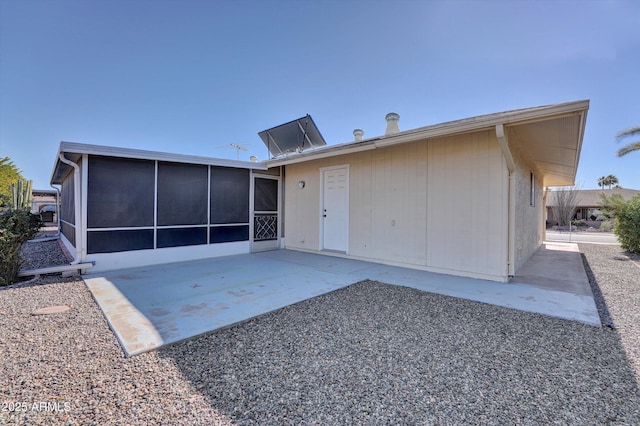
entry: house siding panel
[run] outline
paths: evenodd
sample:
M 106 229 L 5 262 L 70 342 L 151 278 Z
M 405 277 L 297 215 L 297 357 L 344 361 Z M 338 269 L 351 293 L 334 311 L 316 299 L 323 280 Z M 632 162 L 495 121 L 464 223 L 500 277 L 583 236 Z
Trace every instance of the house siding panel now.
M 372 231 L 374 218 L 373 197 L 372 187 L 371 183 L 373 178 L 373 152 L 368 151 L 356 156 L 350 156 L 349 161 L 351 162 L 350 171 L 350 215 L 354 218 L 350 220 L 349 233 L 349 253 L 355 256 L 370 258 L 373 252 L 374 240 Z
M 543 197 L 544 189 L 540 178 L 541 174 L 532 162 L 527 160 L 528 156 L 521 149 L 522 144 L 517 142 L 518 135 L 514 132 L 509 132 L 509 146 L 516 165 L 515 180 L 515 227 L 516 231 L 515 238 L 515 252 L 514 264 L 516 272 L 543 243 L 545 226 Z M 535 177 L 535 201 L 533 207 L 531 203 L 531 172 Z
M 284 243 L 287 248 L 316 251 L 320 249 L 320 168 L 348 164 L 350 168 L 349 256 L 442 272 L 504 280 L 506 276 L 507 244 L 505 221 L 507 216 L 507 170 L 495 135 L 488 131 L 465 135 L 421 141 L 357 153 L 294 164 L 286 166 L 285 200 L 285 214 L 287 230 Z M 296 186 L 301 179 L 307 184 L 302 190 Z
M 429 202 L 428 219 L 429 223 L 428 246 L 428 265 L 445 270 L 457 271 L 501 277 L 506 274 L 506 231 L 502 221 L 506 218 L 506 191 L 503 183 L 506 178 L 506 169 L 499 146 L 494 136 L 487 132 L 477 133 L 432 141 L 429 153 Z

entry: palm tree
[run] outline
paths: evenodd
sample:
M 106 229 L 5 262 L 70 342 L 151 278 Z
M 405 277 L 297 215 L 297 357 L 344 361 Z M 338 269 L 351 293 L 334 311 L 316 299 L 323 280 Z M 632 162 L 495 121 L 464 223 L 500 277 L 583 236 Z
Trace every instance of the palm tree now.
M 623 130 L 617 133 L 616 138 L 618 142 L 624 138 L 628 136 L 633 136 L 640 135 L 640 126 L 636 126 L 628 129 Z M 617 154 L 620 158 L 630 152 L 640 150 L 640 141 L 637 141 L 625 146 L 618 150 Z
M 608 185 L 610 190 L 613 185 L 617 185 L 619 182 L 618 178 L 614 175 L 608 175 L 606 178 L 606 185 Z
M 599 187 L 601 187 L 603 190 L 606 184 L 607 177 L 603 176 L 599 178 L 597 182 Z

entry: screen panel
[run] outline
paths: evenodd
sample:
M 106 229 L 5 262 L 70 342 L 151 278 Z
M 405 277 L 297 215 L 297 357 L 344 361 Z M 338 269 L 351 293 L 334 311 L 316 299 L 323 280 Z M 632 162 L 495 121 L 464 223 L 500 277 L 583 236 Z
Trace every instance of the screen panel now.
M 210 241 L 213 245 L 213 243 L 221 243 L 228 242 L 245 241 L 249 240 L 249 225 L 240 225 L 238 226 L 231 226 L 215 227 L 211 227 L 210 232 Z
M 197 228 L 182 228 L 160 229 L 157 232 L 157 246 L 158 248 L 196 245 L 207 244 L 207 227 L 199 227 Z
M 250 172 L 246 169 L 239 169 L 223 167 L 212 167 L 211 172 L 211 202 L 210 211 L 212 224 L 241 223 L 249 223 L 249 202 Z
M 73 246 L 75 247 L 76 243 L 75 238 L 75 226 L 64 222 L 61 222 L 61 229 L 62 233 Z
M 88 194 L 87 198 L 88 218 L 88 228 L 94 228 L 153 226 L 154 218 L 155 162 L 151 161 L 95 156 L 90 156 L 88 167 Z
M 254 187 L 254 211 L 268 211 L 270 212 L 277 211 L 278 191 L 278 181 L 273 179 L 255 178 Z
M 208 166 L 160 162 L 158 166 L 158 209 L 157 218 L 159 226 L 172 225 L 190 225 L 207 224 L 208 180 Z
M 87 250 L 89 254 L 98 253 L 108 253 L 135 250 L 150 249 L 154 249 L 154 232 L 151 228 L 150 230 L 145 229 L 143 230 L 124 230 L 102 231 L 91 231 L 87 232 Z
M 75 224 L 75 201 L 74 174 L 70 173 L 64 181 L 63 180 L 61 191 L 61 205 L 60 220 L 73 224 Z

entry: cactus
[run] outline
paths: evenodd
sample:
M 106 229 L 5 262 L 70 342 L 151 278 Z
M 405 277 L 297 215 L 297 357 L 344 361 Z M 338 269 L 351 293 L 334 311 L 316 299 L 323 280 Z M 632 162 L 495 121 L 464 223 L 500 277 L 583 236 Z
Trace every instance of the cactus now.
M 17 183 L 12 183 L 11 186 L 12 202 L 10 205 L 10 210 L 21 210 L 19 209 L 29 210 L 31 209 L 32 197 L 32 181 L 30 180 L 23 183 L 23 180 L 18 180 Z

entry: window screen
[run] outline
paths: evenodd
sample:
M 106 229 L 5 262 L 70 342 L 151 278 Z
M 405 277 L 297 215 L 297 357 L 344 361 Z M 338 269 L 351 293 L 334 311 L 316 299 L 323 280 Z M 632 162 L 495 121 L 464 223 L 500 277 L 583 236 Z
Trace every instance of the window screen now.
M 158 225 L 190 225 L 207 224 L 208 178 L 208 170 L 207 166 L 172 163 L 158 163 Z
M 64 222 L 61 222 L 61 229 L 63 234 L 71 244 L 75 247 L 76 244 L 75 239 L 75 228 L 74 226 Z
M 87 249 L 88 253 L 107 253 L 134 250 L 149 249 L 154 249 L 154 230 L 125 230 L 103 231 L 89 231 L 87 234 Z
M 245 241 L 249 240 L 249 225 L 242 225 L 240 226 L 231 226 L 215 227 L 211 227 L 210 234 L 210 243 L 219 243 L 241 241 Z
M 182 228 L 160 229 L 157 232 L 157 248 L 167 247 L 171 247 L 206 244 L 207 242 L 207 227 L 199 227 L 197 228 Z
M 220 167 L 212 167 L 211 172 L 211 204 L 210 211 L 212 224 L 239 223 L 249 223 L 249 170 Z
M 75 205 L 74 198 L 75 194 L 74 189 L 74 174 L 70 173 L 67 177 L 62 184 L 61 195 L 61 211 L 60 220 L 73 224 L 75 224 Z
M 254 185 L 254 211 L 277 211 L 278 187 L 278 181 L 273 179 L 268 179 L 256 178 Z
M 105 157 L 90 156 L 88 167 L 88 227 L 93 228 L 153 226 L 154 218 L 155 162 L 151 161 Z

